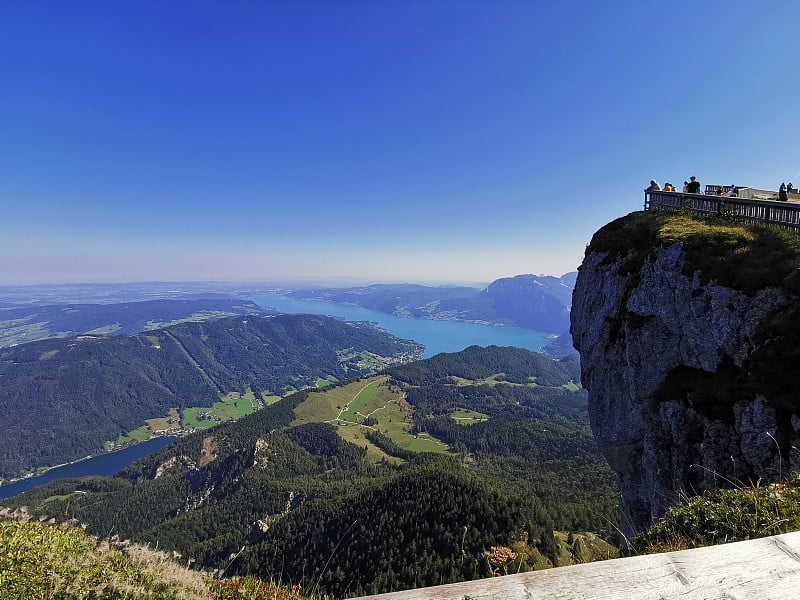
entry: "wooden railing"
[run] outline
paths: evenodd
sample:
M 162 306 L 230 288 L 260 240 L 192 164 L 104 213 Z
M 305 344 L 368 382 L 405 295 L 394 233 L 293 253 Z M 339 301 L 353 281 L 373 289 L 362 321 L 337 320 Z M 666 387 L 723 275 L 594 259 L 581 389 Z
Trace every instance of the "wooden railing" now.
M 492 578 L 363 597 L 356 600 L 540 600 L 592 599 L 597 600 L 657 600 L 661 599 L 700 600 L 713 598 L 770 599 L 794 599 L 800 597 L 800 531 L 781 535 L 696 549 L 603 561 Z
M 773 225 L 800 233 L 800 204 L 782 201 L 766 200 L 753 200 L 719 196 L 658 191 L 659 192 L 645 192 L 644 210 L 656 209 L 673 211 L 686 210 L 696 213 L 707 215 L 725 215 L 736 221 L 765 223 Z

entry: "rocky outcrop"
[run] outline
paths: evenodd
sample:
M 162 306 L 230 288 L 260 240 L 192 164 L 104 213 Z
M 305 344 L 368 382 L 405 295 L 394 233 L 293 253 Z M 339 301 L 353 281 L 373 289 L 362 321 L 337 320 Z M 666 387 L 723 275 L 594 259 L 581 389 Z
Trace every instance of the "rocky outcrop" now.
M 641 531 L 685 493 L 692 495 L 705 489 L 742 483 L 775 481 L 800 467 L 800 374 L 792 390 L 791 369 L 800 369 L 796 315 L 800 313 L 799 297 L 780 283 L 744 291 L 715 282 L 714 274 L 697 269 L 681 241 L 620 250 L 608 250 L 595 243 L 588 248 L 573 294 L 571 329 L 575 346 L 581 355 L 582 383 L 588 389 L 591 426 L 600 448 L 619 477 L 621 522 L 627 535 Z

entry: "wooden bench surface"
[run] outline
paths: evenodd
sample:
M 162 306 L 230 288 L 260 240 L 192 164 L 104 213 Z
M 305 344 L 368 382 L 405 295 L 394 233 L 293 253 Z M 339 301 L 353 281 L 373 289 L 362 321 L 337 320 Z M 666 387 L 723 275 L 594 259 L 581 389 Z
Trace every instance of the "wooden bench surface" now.
M 788 534 L 683 551 L 610 560 L 459 583 L 363 597 L 378 600 L 564 600 L 568 599 L 643 600 L 679 599 L 684 600 L 716 599 L 737 600 L 800 600 L 800 531 Z

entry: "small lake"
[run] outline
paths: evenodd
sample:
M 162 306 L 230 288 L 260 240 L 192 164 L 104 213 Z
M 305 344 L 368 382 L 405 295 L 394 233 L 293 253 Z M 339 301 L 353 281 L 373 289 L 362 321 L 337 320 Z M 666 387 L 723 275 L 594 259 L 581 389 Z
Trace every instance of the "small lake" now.
M 427 358 L 442 352 L 456 352 L 472 345 L 485 346 L 493 345 L 519 347 L 538 352 L 547 341 L 546 334 L 523 328 L 479 324 L 454 321 L 447 321 L 412 318 L 403 318 L 354 305 L 302 300 L 276 295 L 253 296 L 251 300 L 265 308 L 272 308 L 281 312 L 290 314 L 309 313 L 339 317 L 347 321 L 366 321 L 376 323 L 382 328 L 399 338 L 410 339 L 425 345 L 423 357 Z
M 113 476 L 131 463 L 144 457 L 176 440 L 176 437 L 154 437 L 147 441 L 133 445 L 117 451 L 96 456 L 70 464 L 51 469 L 41 475 L 20 480 L 0 487 L 0 499 L 10 497 L 30 490 L 56 479 L 86 476 L 90 475 Z

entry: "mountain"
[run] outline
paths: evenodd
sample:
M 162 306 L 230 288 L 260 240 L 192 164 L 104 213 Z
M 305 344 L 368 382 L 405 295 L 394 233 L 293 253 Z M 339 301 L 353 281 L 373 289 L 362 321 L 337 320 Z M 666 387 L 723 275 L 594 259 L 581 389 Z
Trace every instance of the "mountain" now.
M 374 377 L 298 392 L 237 421 L 194 433 L 135 463 L 113 478 L 89 478 L 52 482 L 4 503 L 16 511 L 25 505 L 32 515 L 87 523 L 88 531 L 106 535 L 107 531 L 195 559 L 200 566 L 316 589 L 339 597 L 392 590 L 575 562 L 581 554 L 553 531 L 593 531 L 612 537 L 616 492 L 610 472 L 587 429 L 586 392 L 576 384 L 577 362 L 558 362 L 518 348 L 473 348 L 399 366 Z
M 517 326 L 550 333 L 564 332 L 569 326 L 569 308 L 576 274 L 569 273 L 561 277 L 524 275 L 496 280 L 484 289 L 464 287 L 431 287 L 405 284 L 372 286 L 339 289 L 325 288 L 294 291 L 291 296 L 300 299 L 311 299 L 342 303 L 350 303 L 399 316 L 407 317 L 484 322 Z
M 619 478 L 621 521 L 627 535 L 642 531 L 681 497 L 729 485 L 776 482 L 800 467 L 800 322 L 800 241 L 796 235 L 772 228 L 652 211 L 632 214 L 612 222 L 594 234 L 579 272 L 572 310 L 572 335 L 581 356 L 581 380 L 588 390 L 590 423 L 600 448 Z
M 230 316 L 251 314 L 265 316 L 278 313 L 263 309 L 251 301 L 228 298 L 212 298 L 206 297 L 192 299 L 165 299 L 107 304 L 52 304 L 25 306 L 14 305 L 0 306 L 0 348 L 55 337 L 68 337 L 83 334 L 101 335 L 137 333 L 188 320 L 199 321 Z
M 493 314 L 499 322 L 544 332 L 555 333 L 564 331 L 568 327 L 572 290 L 570 274 L 561 278 L 547 276 L 519 275 L 515 277 L 496 280 L 480 293 L 478 300 L 479 306 L 486 306 L 488 314 Z
M 400 340 L 368 324 L 350 324 L 328 317 L 305 315 L 284 315 L 275 317 L 242 316 L 199 323 L 189 322 L 141 334 L 109 337 L 87 336 L 39 341 L 0 350 L 0 408 L 4 417 L 0 423 L 0 477 L 8 477 L 33 469 L 74 460 L 102 450 L 104 443 L 141 426 L 146 419 L 165 417 L 170 409 L 212 405 L 228 392 L 255 392 L 254 400 L 316 384 L 319 379 L 342 379 L 365 375 L 394 362 L 413 359 L 420 355 L 422 347 L 414 342 Z

